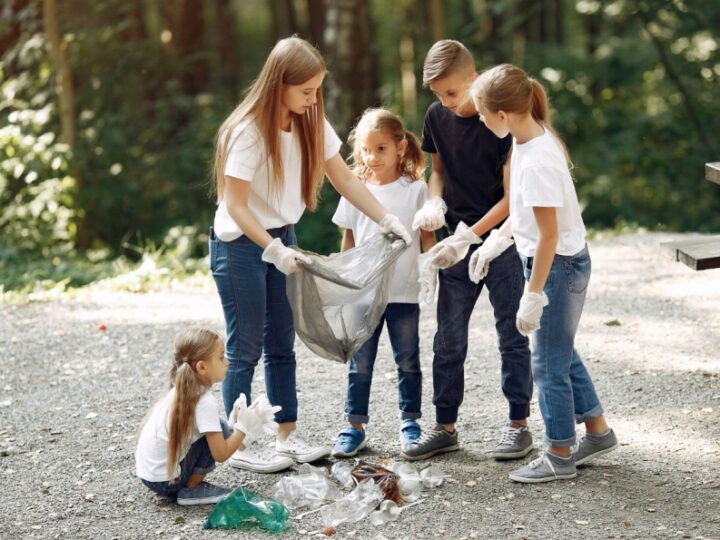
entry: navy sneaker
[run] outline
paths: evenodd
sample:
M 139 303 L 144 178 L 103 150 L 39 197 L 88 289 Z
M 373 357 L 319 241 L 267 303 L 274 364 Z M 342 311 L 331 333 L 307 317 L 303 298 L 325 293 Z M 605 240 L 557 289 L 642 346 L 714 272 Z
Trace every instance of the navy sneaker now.
M 177 505 L 192 505 L 215 504 L 233 490 L 218 486 L 203 481 L 199 484 L 191 488 L 184 488 L 180 489 L 177 495 Z
M 404 451 L 408 449 L 412 444 L 420 438 L 422 432 L 420 427 L 416 420 L 411 418 L 407 418 L 402 421 L 400 429 L 400 437 L 401 449 Z
M 334 446 L 331 453 L 332 457 L 350 457 L 355 456 L 358 452 L 366 446 L 366 437 L 364 431 L 362 431 L 350 426 L 339 432 Z

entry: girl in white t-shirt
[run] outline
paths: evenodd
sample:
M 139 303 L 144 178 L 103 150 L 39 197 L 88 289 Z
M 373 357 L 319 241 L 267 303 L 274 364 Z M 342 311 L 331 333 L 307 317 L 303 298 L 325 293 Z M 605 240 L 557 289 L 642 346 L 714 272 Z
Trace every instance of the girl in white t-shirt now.
M 287 297 L 285 275 L 300 270 L 297 262 L 303 255 L 287 246 L 296 244 L 294 227 L 306 207 L 315 209 L 319 190 L 325 173 L 338 191 L 387 233 L 394 233 L 410 244 L 410 234 L 397 217 L 387 212 L 350 170 L 338 152 L 341 142 L 325 118 L 321 88 L 326 72 L 325 63 L 317 50 L 304 40 L 292 37 L 279 41 L 271 51 L 260 73 L 243 100 L 220 127 L 216 143 L 215 170 L 218 205 L 210 237 L 210 265 L 223 307 L 227 331 L 226 354 L 230 364 L 223 385 L 223 399 L 227 412 L 241 393 L 250 397 L 252 379 L 260 357 L 264 355 L 265 383 L 269 401 L 282 407 L 276 418 L 279 428 L 274 452 L 268 452 L 258 443 L 252 443 L 229 459 L 232 466 L 259 472 L 275 472 L 289 467 L 295 462 L 310 462 L 328 456 L 330 448 L 308 444 L 296 431 L 297 410 L 295 336 L 292 313 Z
M 383 327 L 386 322 L 397 369 L 400 416 L 402 421 L 400 429 L 401 448 L 405 448 L 421 436 L 417 420 L 421 415 L 422 378 L 419 357 L 418 257 L 421 248 L 426 251 L 435 243 L 434 233 L 427 231 L 413 231 L 413 242 L 396 261 L 389 287 L 388 305 L 371 338 L 358 350 L 349 363 L 347 396 L 345 411 L 349 426 L 339 433 L 332 451 L 334 457 L 352 457 L 367 444 L 363 425 L 369 421 L 368 412 L 370 389 L 379 340 Z M 384 109 L 367 109 L 351 134 L 349 142 L 353 147 L 352 164 L 354 170 L 377 200 L 398 217 L 405 227 L 410 229 L 415 214 L 427 201 L 427 187 L 421 176 L 425 167 L 423 154 L 416 136 L 406 129 L 398 116 Z M 344 229 L 341 250 L 346 250 L 366 242 L 381 231 L 377 225 L 342 198 L 332 220 Z
M 248 409 L 244 396 L 237 400 L 230 417 L 235 431 L 231 434 L 226 423 L 219 416 L 217 403 L 209 388 L 224 379 L 228 363 L 225 357 L 222 337 L 214 331 L 198 328 L 189 328 L 176 337 L 174 359 L 170 372 L 170 388 L 166 395 L 155 405 L 142 429 L 135 454 L 137 475 L 148 488 L 159 495 L 174 497 L 179 505 L 214 504 L 231 490 L 204 482 L 204 476 L 215 468 L 215 463 L 225 461 L 239 448 L 264 432 L 278 429 L 272 418 L 278 407 L 272 407 L 265 396 L 261 396 Z
M 480 280 L 490 261 L 512 243 L 511 233 L 524 266 L 527 285 L 517 313 L 517 329 L 531 339 L 533 377 L 539 389 L 539 403 L 544 422 L 548 450 L 530 464 L 510 473 L 511 480 L 526 483 L 536 483 L 576 477 L 576 466 L 617 448 L 616 436 L 607 424 L 590 375 L 574 347 L 575 336 L 584 304 L 591 267 L 584 226 L 570 170 L 570 162 L 565 145 L 550 127 L 548 100 L 542 85 L 515 66 L 504 64 L 484 72 L 473 82 L 471 94 L 481 119 L 496 136 L 514 135 L 510 166 L 510 216 L 507 222 L 490 236 L 471 258 L 469 269 L 471 280 Z M 576 446 L 575 423 L 585 423 L 587 433 Z

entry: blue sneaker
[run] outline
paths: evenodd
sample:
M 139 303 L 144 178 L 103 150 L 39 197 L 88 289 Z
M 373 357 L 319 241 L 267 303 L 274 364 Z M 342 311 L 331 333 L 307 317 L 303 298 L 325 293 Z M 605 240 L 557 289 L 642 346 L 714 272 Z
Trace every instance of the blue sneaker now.
M 331 453 L 332 457 L 350 457 L 354 456 L 362 449 L 366 446 L 366 437 L 364 432 L 353 427 L 349 427 L 339 432 L 334 446 Z
M 408 418 L 402 421 L 400 429 L 400 437 L 401 449 L 404 451 L 408 449 L 410 445 L 411 445 L 419 439 L 422 433 L 419 425 L 415 419 Z

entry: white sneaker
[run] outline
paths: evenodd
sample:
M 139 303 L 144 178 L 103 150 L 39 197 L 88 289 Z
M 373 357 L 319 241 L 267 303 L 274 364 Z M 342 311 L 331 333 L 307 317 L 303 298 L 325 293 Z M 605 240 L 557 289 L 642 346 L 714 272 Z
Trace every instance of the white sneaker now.
M 284 442 L 279 439 L 276 440 L 275 449 L 278 454 L 292 459 L 300 463 L 309 463 L 321 459 L 330 455 L 331 448 L 320 446 L 313 446 L 303 439 L 296 429 L 290 434 Z
M 233 467 L 259 473 L 271 473 L 280 471 L 288 468 L 294 465 L 294 461 L 288 457 L 282 457 L 268 448 L 264 447 L 257 441 L 254 441 L 247 445 L 244 450 L 237 450 L 228 460 L 229 465 Z

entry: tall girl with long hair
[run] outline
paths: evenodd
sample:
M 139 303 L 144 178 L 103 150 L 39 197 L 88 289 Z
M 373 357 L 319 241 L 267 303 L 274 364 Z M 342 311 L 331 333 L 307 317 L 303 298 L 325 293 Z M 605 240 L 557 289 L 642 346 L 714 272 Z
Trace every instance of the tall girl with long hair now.
M 550 125 L 548 100 L 543 86 L 518 67 L 504 64 L 483 72 L 472 85 L 471 94 L 482 121 L 500 138 L 512 133 L 513 143 L 510 165 L 510 217 L 497 233 L 504 237 L 513 236 L 523 263 L 527 283 L 516 317 L 517 328 L 523 335 L 530 335 L 533 378 L 538 386 L 540 409 L 545 425 L 547 451 L 529 464 L 509 474 L 512 480 L 525 483 L 536 483 L 576 477 L 576 466 L 617 448 L 616 436 L 605 421 L 603 410 L 590 375 L 574 347 L 575 336 L 584 304 L 591 268 L 591 261 L 586 242 L 586 233 L 570 169 L 571 164 L 565 145 Z M 479 280 L 493 255 L 480 247 L 471 258 L 469 269 L 471 280 Z M 573 452 L 576 441 L 575 422 L 586 424 L 586 433 Z
M 291 37 L 279 41 L 271 51 L 259 75 L 243 100 L 219 128 L 216 142 L 215 171 L 218 204 L 210 239 L 210 264 L 222 304 L 227 330 L 226 354 L 230 364 L 223 385 L 223 400 L 228 411 L 241 392 L 249 398 L 254 371 L 260 358 L 264 354 L 265 382 L 270 403 L 283 407 L 276 417 L 279 427 L 274 451 L 269 451 L 256 442 L 234 455 L 229 462 L 232 466 L 258 472 L 273 472 L 290 467 L 294 462 L 310 462 L 328 456 L 330 448 L 309 444 L 297 431 L 296 359 L 293 348 L 295 336 L 291 308 L 287 300 L 285 275 L 299 270 L 298 262 L 304 256 L 287 247 L 296 244 L 294 227 L 306 208 L 316 209 L 319 189 L 325 174 L 341 195 L 378 225 L 383 232 L 396 234 L 410 244 L 410 235 L 397 217 L 388 213 L 351 171 L 338 152 L 342 143 L 325 118 L 321 86 L 326 73 L 325 63 L 317 50 L 304 40 Z

